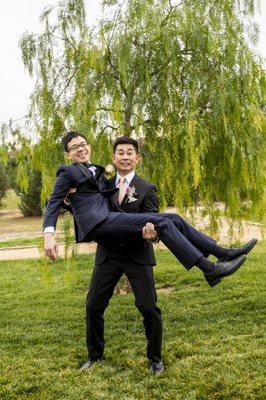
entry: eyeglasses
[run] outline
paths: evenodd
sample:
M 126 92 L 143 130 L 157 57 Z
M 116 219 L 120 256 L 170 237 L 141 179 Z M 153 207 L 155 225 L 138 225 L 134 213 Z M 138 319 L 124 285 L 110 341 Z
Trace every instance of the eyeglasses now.
M 79 148 L 85 149 L 88 145 L 87 143 L 83 142 L 83 143 L 78 144 L 80 145 L 74 145 L 69 148 L 68 151 L 72 151 L 76 152 Z

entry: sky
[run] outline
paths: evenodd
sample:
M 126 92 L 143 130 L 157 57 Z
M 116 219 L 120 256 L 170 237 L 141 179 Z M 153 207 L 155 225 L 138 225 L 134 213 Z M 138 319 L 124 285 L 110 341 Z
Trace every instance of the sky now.
M 19 40 L 25 31 L 36 33 L 41 32 L 41 26 L 39 18 L 44 8 L 50 5 L 56 5 L 59 0 L 10 0 L 1 2 L 0 29 L 0 52 L 2 60 L 0 64 L 0 125 L 3 123 L 8 123 L 10 119 L 15 120 L 23 125 L 23 117 L 27 112 L 29 104 L 29 99 L 34 87 L 34 79 L 30 78 L 24 68 L 19 47 Z M 255 50 L 266 60 L 266 0 L 260 0 L 260 13 L 256 13 L 256 20 L 260 27 L 260 40 Z M 101 12 L 100 0 L 85 0 L 87 17 L 89 22 L 94 22 Z

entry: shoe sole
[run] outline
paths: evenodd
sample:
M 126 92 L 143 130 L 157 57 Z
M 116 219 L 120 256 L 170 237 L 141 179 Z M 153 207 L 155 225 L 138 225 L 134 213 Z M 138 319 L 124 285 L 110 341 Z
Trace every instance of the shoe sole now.
M 221 278 L 219 277 L 214 280 L 215 281 L 209 282 L 208 282 L 211 287 L 213 287 L 220 283 L 222 278 L 229 276 L 233 274 L 243 265 L 247 258 L 245 255 L 239 257 L 242 257 L 240 261 L 239 259 L 239 263 L 234 270 L 232 270 L 226 274 L 224 274 Z
M 151 368 L 150 369 L 150 374 L 154 375 L 162 373 L 164 370 L 164 366 L 162 369 L 155 371 Z

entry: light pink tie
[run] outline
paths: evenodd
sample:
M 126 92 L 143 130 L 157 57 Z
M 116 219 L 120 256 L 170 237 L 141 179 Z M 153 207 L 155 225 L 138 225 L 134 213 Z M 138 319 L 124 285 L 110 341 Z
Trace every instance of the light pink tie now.
M 118 203 L 121 204 L 126 193 L 125 177 L 121 177 L 119 183 L 119 188 Z

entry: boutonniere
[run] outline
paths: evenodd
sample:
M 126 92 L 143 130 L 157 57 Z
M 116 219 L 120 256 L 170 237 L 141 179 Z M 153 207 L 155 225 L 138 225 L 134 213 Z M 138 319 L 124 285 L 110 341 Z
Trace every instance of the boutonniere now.
M 134 196 L 137 195 L 136 190 L 134 186 L 130 187 L 128 187 L 126 191 L 127 197 L 127 202 L 129 203 L 139 200 Z
M 104 171 L 104 175 L 106 179 L 110 179 L 115 176 L 116 172 L 114 166 L 112 164 L 108 164 L 105 169 Z

